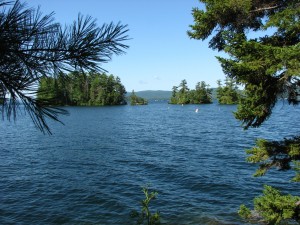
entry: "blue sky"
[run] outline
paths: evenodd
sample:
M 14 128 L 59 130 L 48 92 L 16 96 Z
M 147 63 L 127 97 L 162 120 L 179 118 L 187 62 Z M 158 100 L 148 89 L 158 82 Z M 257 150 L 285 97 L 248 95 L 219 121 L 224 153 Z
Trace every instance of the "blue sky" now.
M 108 73 L 120 77 L 123 84 L 128 92 L 146 90 L 171 90 L 173 86 L 177 85 L 184 79 L 186 79 L 189 87 L 194 89 L 197 82 L 204 81 L 212 87 L 217 87 L 216 81 L 219 79 L 223 80 L 225 77 L 219 64 L 215 56 L 221 54 L 208 48 L 208 41 L 192 40 L 186 35 L 189 29 L 189 25 L 193 24 L 193 18 L 191 12 L 193 7 L 203 7 L 198 0 L 154 0 L 150 1 L 142 0 L 59 0 L 29 0 L 27 4 L 34 7 L 39 5 L 44 14 L 54 11 L 56 22 L 67 25 L 73 22 L 77 17 L 78 13 L 85 15 L 89 15 L 96 19 L 99 26 L 103 24 L 112 22 L 117 23 L 128 24 L 130 40 L 125 43 L 130 46 L 124 55 L 116 56 L 108 63 L 101 66 L 110 72 Z

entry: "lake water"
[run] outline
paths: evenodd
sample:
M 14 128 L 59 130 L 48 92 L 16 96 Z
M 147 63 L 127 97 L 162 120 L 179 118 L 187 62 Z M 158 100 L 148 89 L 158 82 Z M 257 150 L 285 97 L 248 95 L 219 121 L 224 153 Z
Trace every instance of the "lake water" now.
M 272 139 L 299 134 L 300 128 L 294 121 L 298 121 L 300 108 L 281 103 L 277 105 L 271 118 L 261 128 L 244 131 L 239 121 L 235 120 L 232 112 L 236 110 L 236 106 L 222 106 L 217 104 L 205 105 L 169 105 L 165 103 L 153 103 L 145 106 L 89 107 L 66 107 L 71 116 L 61 117 L 66 126 L 50 121 L 53 136 L 44 135 L 35 128 L 27 116 L 19 116 L 16 122 L 1 121 L 0 138 L 0 224 L 134 224 L 129 216 L 131 209 L 139 210 L 139 201 L 145 198 L 140 188 L 148 184 L 159 193 L 158 198 L 150 205 L 150 209 L 160 210 L 163 224 L 247 224 L 236 215 L 240 204 L 252 205 L 252 199 L 261 193 L 264 184 L 270 184 L 287 192 L 294 193 L 298 192 L 300 186 L 289 181 L 294 173 L 273 171 L 261 178 L 253 178 L 252 175 L 257 167 L 245 162 L 246 155 L 244 150 L 253 146 L 256 138 L 261 137 Z M 194 111 L 199 108 L 198 114 Z

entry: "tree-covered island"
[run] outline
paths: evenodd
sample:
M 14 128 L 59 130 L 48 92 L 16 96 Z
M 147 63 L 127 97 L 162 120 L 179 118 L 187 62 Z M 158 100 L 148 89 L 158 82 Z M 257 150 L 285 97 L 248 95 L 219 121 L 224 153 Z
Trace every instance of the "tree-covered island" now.
M 238 104 L 240 97 L 241 94 L 238 88 L 237 84 L 234 79 L 227 77 L 224 82 L 224 84 L 223 85 L 221 80 L 219 80 L 217 81 L 218 87 L 216 91 L 217 93 L 217 97 L 219 104 Z
M 112 75 L 108 75 L 104 73 L 98 73 L 92 72 L 88 73 L 72 72 L 73 73 L 65 74 L 61 73 L 55 77 L 45 77 L 41 78 L 39 85 L 37 99 L 42 99 L 47 102 L 47 104 L 55 106 L 63 106 L 67 105 L 78 106 L 94 106 L 117 105 L 122 105 L 127 104 L 125 97 L 126 91 L 119 77 L 115 77 Z
M 132 92 L 130 96 L 129 95 L 130 105 L 147 105 L 148 103 L 148 101 L 144 98 L 140 97 L 135 94 L 134 90 L 132 90 Z
M 184 78 L 184 81 L 183 79 L 177 88 L 177 86 L 173 86 L 172 90 L 172 94 L 171 98 L 169 102 L 171 104 L 208 104 L 212 103 L 212 89 L 203 81 L 197 83 L 195 88 L 194 90 L 190 90 L 187 85 L 187 82 Z

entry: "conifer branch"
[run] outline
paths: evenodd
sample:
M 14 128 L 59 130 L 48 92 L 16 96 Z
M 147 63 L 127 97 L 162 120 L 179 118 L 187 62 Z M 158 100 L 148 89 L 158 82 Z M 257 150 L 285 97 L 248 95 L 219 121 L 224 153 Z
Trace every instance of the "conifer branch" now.
M 58 121 L 58 115 L 66 113 L 62 110 L 47 106 L 46 102 L 39 101 L 35 100 L 36 88 L 42 77 L 56 76 L 59 72 L 70 71 L 79 69 L 82 71 L 105 71 L 101 65 L 110 61 L 113 55 L 122 55 L 129 46 L 123 43 L 128 40 L 127 31 L 128 33 L 127 25 L 116 24 L 110 23 L 97 26 L 96 21 L 89 16 L 85 17 L 79 14 L 77 20 L 72 25 L 62 28 L 59 23 L 54 22 L 53 13 L 43 16 L 39 9 L 29 8 L 18 0 L 14 2 L 4 0 L 0 0 L 0 8 L 2 8 L 0 15 L 0 100 L 0 110 L 3 118 L 10 120 L 12 115 L 15 120 L 20 103 L 24 103 L 24 109 L 28 112 L 34 123 L 41 131 L 51 133 L 45 119 L 46 117 Z M 27 93 L 34 93 L 30 95 Z

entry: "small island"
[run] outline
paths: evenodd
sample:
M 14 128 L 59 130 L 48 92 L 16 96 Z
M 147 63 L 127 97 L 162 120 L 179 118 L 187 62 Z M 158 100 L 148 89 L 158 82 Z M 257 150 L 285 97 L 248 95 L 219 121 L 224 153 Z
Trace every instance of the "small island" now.
M 171 99 L 170 99 L 169 103 L 172 104 L 209 104 L 213 102 L 212 97 L 212 89 L 203 81 L 197 83 L 195 88 L 194 90 L 190 90 L 187 85 L 187 82 L 184 78 L 184 81 L 183 79 L 177 88 L 177 86 L 173 86 Z
M 130 101 L 130 105 L 147 105 L 148 103 L 149 102 L 145 99 L 136 95 L 133 89 L 132 92 L 130 96 L 129 97 Z
M 241 96 L 241 92 L 238 88 L 236 81 L 234 79 L 230 78 L 227 77 L 224 82 L 224 85 L 223 85 L 221 80 L 219 80 L 217 81 L 218 87 L 216 91 L 217 93 L 217 97 L 219 104 L 224 104 L 229 105 L 234 104 L 238 104 L 239 101 Z

